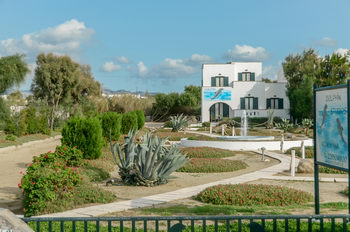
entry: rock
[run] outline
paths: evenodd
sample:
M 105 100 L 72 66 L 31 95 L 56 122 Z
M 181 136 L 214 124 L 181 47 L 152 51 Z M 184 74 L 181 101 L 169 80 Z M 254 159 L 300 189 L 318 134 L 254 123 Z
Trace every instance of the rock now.
M 311 160 L 301 159 L 299 162 L 299 164 L 297 168 L 297 173 L 313 173 L 314 171 L 314 166 L 313 162 L 309 161 Z
M 270 160 L 269 159 L 265 159 L 264 162 L 270 162 Z

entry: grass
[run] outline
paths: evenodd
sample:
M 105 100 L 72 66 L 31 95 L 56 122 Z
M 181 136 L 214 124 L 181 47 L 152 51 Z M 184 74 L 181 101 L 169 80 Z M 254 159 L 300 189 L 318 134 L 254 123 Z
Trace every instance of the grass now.
M 90 165 L 92 164 L 86 163 L 82 168 L 82 174 L 86 176 L 91 182 L 100 182 L 110 178 L 110 173 L 101 168 Z
M 336 169 L 323 166 L 320 165 L 319 167 L 319 171 L 320 173 L 333 174 L 346 174 L 347 172 Z
M 15 141 L 6 140 L 6 135 L 1 135 L 0 138 L 0 148 L 4 148 L 5 147 L 19 145 L 29 142 L 33 141 L 40 140 L 52 137 L 61 134 L 58 132 L 52 132 L 51 135 L 40 134 L 36 134 L 26 135 L 20 137 L 16 137 Z
M 249 166 L 248 165 L 242 161 L 238 160 L 228 160 L 216 158 L 193 158 L 183 167 L 178 170 L 179 172 L 200 173 L 210 173 L 227 172 L 231 172 L 243 169 L 244 169 Z
M 183 138 L 185 138 L 190 137 L 195 135 L 191 133 L 178 132 L 164 131 L 158 131 L 154 133 L 161 138 L 168 138 L 169 141 L 179 141 Z
M 313 146 L 305 146 L 305 158 L 313 158 L 314 156 L 314 150 Z M 301 158 L 302 157 L 301 148 L 302 147 L 293 147 L 289 149 L 284 153 L 287 154 L 291 154 L 291 151 L 294 150 L 295 150 L 296 157 L 297 156 Z
M 216 139 L 215 137 L 211 137 L 203 135 L 193 135 L 195 136 L 190 136 L 189 135 L 188 140 L 192 140 L 207 141 L 224 141 L 222 140 Z
M 218 158 L 231 157 L 235 155 L 237 153 L 236 152 L 224 149 L 215 148 L 207 147 L 186 147 L 188 148 L 183 148 L 180 150 L 190 158 Z
M 265 205 L 266 206 L 281 206 L 298 205 L 310 202 L 314 198 L 311 194 L 306 192 L 290 188 L 279 186 L 272 185 L 254 184 L 230 184 L 228 185 L 219 185 L 207 188 L 198 194 L 195 198 L 197 200 L 205 203 L 209 203 L 217 205 L 228 205 L 251 206 Z

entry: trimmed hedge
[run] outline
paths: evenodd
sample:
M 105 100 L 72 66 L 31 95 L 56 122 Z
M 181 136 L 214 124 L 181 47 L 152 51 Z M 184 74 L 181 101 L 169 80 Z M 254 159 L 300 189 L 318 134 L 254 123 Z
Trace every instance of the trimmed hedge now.
M 187 157 L 192 158 L 219 158 L 230 157 L 234 156 L 236 152 L 234 151 L 217 148 L 205 147 L 188 147 L 184 148 L 181 148 L 182 153 L 185 154 L 186 154 Z
M 89 159 L 96 159 L 100 157 L 102 153 L 101 152 L 102 147 L 104 143 L 101 124 L 98 118 L 94 117 L 88 118 L 79 117 L 75 117 L 68 120 L 62 130 L 62 137 L 61 142 L 66 145 L 80 149 L 83 153 L 84 158 Z
M 132 129 L 138 129 L 138 118 L 136 113 L 134 112 L 127 112 L 129 113 L 125 113 L 122 115 L 121 126 L 121 130 L 122 134 L 126 134 Z
M 143 128 L 145 123 L 145 118 L 144 111 L 140 110 L 135 110 L 137 111 L 133 111 L 135 112 L 137 116 L 138 128 L 139 129 Z
M 209 203 L 217 205 L 228 205 L 251 206 L 265 205 L 268 206 L 279 206 L 300 205 L 312 201 L 313 197 L 312 194 L 302 191 L 290 188 L 274 185 L 252 184 L 230 184 L 228 185 L 219 185 L 207 188 L 198 194 L 195 199 L 205 203 Z
M 111 136 L 111 138 L 112 140 L 117 141 L 119 138 L 121 134 L 121 123 L 122 115 L 118 114 L 114 112 L 107 112 L 105 113 L 104 113 L 100 116 L 101 124 L 103 132 L 103 135 L 106 140 L 109 141 Z

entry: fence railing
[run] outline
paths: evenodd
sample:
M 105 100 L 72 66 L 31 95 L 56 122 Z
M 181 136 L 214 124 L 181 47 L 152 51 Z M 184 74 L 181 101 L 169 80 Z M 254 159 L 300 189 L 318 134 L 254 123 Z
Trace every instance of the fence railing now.
M 22 218 L 33 230 L 38 232 L 43 231 L 59 231 L 61 232 L 66 231 L 70 232 L 81 231 L 94 231 L 101 232 L 108 231 L 129 232 L 152 231 L 158 232 L 163 231 L 175 232 L 186 231 L 199 231 L 203 232 L 210 231 L 228 231 L 232 232 L 255 231 L 253 232 L 268 231 L 274 232 L 281 231 L 288 231 L 292 232 L 305 231 L 311 232 L 316 231 L 324 232 L 343 231 L 350 231 L 350 225 L 349 223 L 350 215 L 269 215 L 267 216 L 183 216 L 161 217 L 101 217 L 95 218 L 91 217 L 75 218 L 42 218 L 38 217 L 26 218 Z

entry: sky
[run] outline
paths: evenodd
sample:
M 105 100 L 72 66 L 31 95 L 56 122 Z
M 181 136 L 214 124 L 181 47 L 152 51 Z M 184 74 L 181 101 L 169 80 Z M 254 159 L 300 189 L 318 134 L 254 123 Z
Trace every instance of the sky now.
M 230 61 L 263 61 L 263 76 L 276 80 L 284 58 L 290 54 L 300 53 L 305 49 L 314 48 L 322 55 L 338 52 L 344 54 L 350 47 L 350 0 L 235 0 L 179 0 L 175 1 L 161 0 L 140 1 L 132 0 L 125 1 L 113 0 L 94 1 L 90 0 L 62 0 L 58 1 L 48 0 L 0 0 L 0 57 L 20 53 L 26 55 L 26 59 L 32 71 L 20 89 L 28 91 L 35 68 L 35 59 L 38 54 L 51 52 L 60 55 L 69 55 L 77 62 L 90 65 L 95 78 L 106 88 L 114 90 L 124 89 L 131 91 L 165 92 L 182 91 L 186 85 L 201 85 L 201 68 L 203 63 L 224 63 Z

